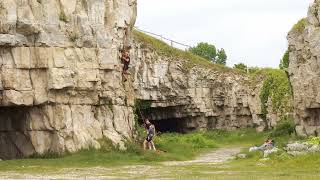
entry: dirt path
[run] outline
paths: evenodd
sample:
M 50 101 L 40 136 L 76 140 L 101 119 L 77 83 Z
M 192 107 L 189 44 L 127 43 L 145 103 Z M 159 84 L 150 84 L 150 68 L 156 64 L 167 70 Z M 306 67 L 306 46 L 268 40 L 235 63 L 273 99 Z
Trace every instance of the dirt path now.
M 10 172 L 0 173 L 1 179 L 31 179 L 35 180 L 44 179 L 52 179 L 56 180 L 65 179 L 84 179 L 88 180 L 111 179 L 174 179 L 181 176 L 193 172 L 192 168 L 199 166 L 208 166 L 221 165 L 225 162 L 232 159 L 233 157 L 241 151 L 241 148 L 222 148 L 200 156 L 194 160 L 188 161 L 175 161 L 165 162 L 155 165 L 138 165 L 126 166 L 110 168 L 96 167 L 92 168 L 71 168 L 63 169 L 57 172 L 50 173 L 44 174 L 21 174 L 14 172 Z
M 216 150 L 206 154 L 200 156 L 194 160 L 188 161 L 170 161 L 162 163 L 162 164 L 171 166 L 176 165 L 186 165 L 205 164 L 209 164 L 207 165 L 221 163 L 225 162 L 234 158 L 234 156 L 241 152 L 241 148 L 222 148 L 217 150 Z

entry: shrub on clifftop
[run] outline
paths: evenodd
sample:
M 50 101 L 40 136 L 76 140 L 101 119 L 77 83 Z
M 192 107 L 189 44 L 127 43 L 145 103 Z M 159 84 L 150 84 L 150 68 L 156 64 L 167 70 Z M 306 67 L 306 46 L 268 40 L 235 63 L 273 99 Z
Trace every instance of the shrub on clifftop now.
M 302 31 L 304 31 L 307 24 L 307 19 L 305 18 L 303 18 L 297 22 L 293 27 L 291 31 L 292 32 L 300 34 L 304 32 Z
M 234 65 L 234 69 L 237 69 L 244 72 L 247 72 L 247 68 L 249 68 L 243 63 L 238 63 L 240 64 L 236 64 Z
M 220 50 L 217 50 L 215 46 L 208 43 L 202 42 L 200 43 L 198 43 L 198 45 L 189 49 L 189 50 L 192 54 L 196 55 L 213 62 L 213 63 L 222 65 L 226 65 L 227 56 L 225 51 L 222 47 Z
M 200 43 L 198 43 L 198 45 L 189 49 L 190 52 L 194 54 L 204 58 L 210 61 L 214 61 L 217 55 L 217 51 L 215 46 L 208 43 L 202 42 Z

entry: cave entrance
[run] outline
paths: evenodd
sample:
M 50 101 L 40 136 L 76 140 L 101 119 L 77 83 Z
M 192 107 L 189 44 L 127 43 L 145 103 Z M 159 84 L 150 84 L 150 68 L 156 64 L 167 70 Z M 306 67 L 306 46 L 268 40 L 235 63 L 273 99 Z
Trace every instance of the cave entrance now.
M 20 158 L 26 155 L 26 150 L 31 150 L 31 144 L 30 140 L 26 134 L 27 130 L 26 124 L 29 108 L 27 107 L 1 107 L 0 110 L 0 158 L 5 160 L 10 159 Z
M 155 125 L 156 129 L 157 132 L 164 133 L 185 133 L 186 131 L 184 127 L 185 121 L 184 119 L 165 119 L 161 120 L 150 120 L 151 123 Z
M 155 125 L 156 131 L 162 133 L 185 133 L 189 132 L 193 130 L 193 127 L 189 127 L 190 123 L 188 123 L 188 119 L 182 117 L 181 112 L 184 112 L 184 106 L 159 107 L 152 107 L 152 103 L 151 101 L 143 100 L 136 100 L 135 105 L 135 112 L 138 117 L 138 122 L 141 126 L 142 125 L 145 118 L 149 119 L 151 123 Z
M 307 108 L 307 112 L 309 116 L 309 117 L 307 121 L 308 125 L 311 126 L 320 126 L 320 109 L 318 108 L 309 108 L 308 110 Z

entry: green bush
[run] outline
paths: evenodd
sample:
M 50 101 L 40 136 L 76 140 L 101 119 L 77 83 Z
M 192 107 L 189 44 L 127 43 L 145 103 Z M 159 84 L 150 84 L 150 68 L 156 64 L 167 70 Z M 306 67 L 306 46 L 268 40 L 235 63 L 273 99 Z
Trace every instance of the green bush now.
M 275 128 L 271 133 L 272 138 L 273 137 L 277 137 L 290 135 L 295 133 L 295 124 L 293 120 L 289 118 L 287 118 L 283 120 L 278 123 L 278 124 Z
M 320 137 L 309 137 L 308 141 L 306 141 L 310 144 L 315 145 L 320 145 Z
M 264 80 L 262 88 L 260 94 L 261 105 L 262 113 L 262 117 L 266 120 L 268 100 L 271 99 L 273 110 L 276 113 L 282 118 L 284 118 L 285 114 L 288 112 L 292 112 L 293 108 L 292 103 L 293 98 L 292 96 L 292 92 L 290 84 L 290 82 L 285 71 L 276 69 L 264 69 L 259 71 L 260 75 L 262 73 L 264 77 Z
M 66 15 L 62 10 L 59 15 L 59 20 L 64 22 L 68 22 L 69 21 L 67 16 Z
M 293 27 L 291 31 L 295 33 L 301 34 L 304 31 L 307 24 L 307 18 L 303 18 L 297 22 Z
M 135 110 L 140 111 L 142 111 L 150 109 L 151 107 L 152 102 L 150 101 L 136 99 L 135 102 L 134 106 Z
M 197 44 L 197 46 L 193 47 L 192 47 L 188 50 L 195 55 L 202 57 L 207 60 L 210 61 L 214 61 L 216 59 L 217 53 L 216 47 L 213 45 L 205 42 L 202 42 Z
M 144 112 L 148 111 L 151 107 L 152 102 L 150 101 L 148 101 L 136 99 L 134 103 L 134 107 L 133 107 L 135 118 L 136 125 L 140 126 L 139 125 L 139 122 L 142 123 L 142 119 L 145 117 L 142 117 Z M 136 128 L 138 128 L 137 126 Z
M 249 68 L 243 63 L 238 63 L 240 64 L 235 64 L 233 68 L 236 69 L 241 70 L 239 71 L 247 72 L 247 68 Z
M 290 49 L 286 50 L 285 54 L 284 54 L 282 59 L 281 60 L 279 67 L 280 69 L 284 70 L 288 68 L 289 66 L 289 50 Z

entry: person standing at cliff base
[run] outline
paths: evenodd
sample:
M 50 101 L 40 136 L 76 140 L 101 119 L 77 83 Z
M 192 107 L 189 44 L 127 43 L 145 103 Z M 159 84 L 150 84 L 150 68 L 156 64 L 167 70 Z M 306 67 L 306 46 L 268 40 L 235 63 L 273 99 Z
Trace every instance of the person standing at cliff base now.
M 149 151 L 150 150 L 156 151 L 155 144 L 154 146 L 153 138 L 155 134 L 155 126 L 151 123 L 150 122 L 148 119 L 146 119 L 144 125 L 145 123 L 145 127 L 147 131 L 147 136 L 143 143 L 143 147 L 145 151 L 146 150 L 148 146 Z

